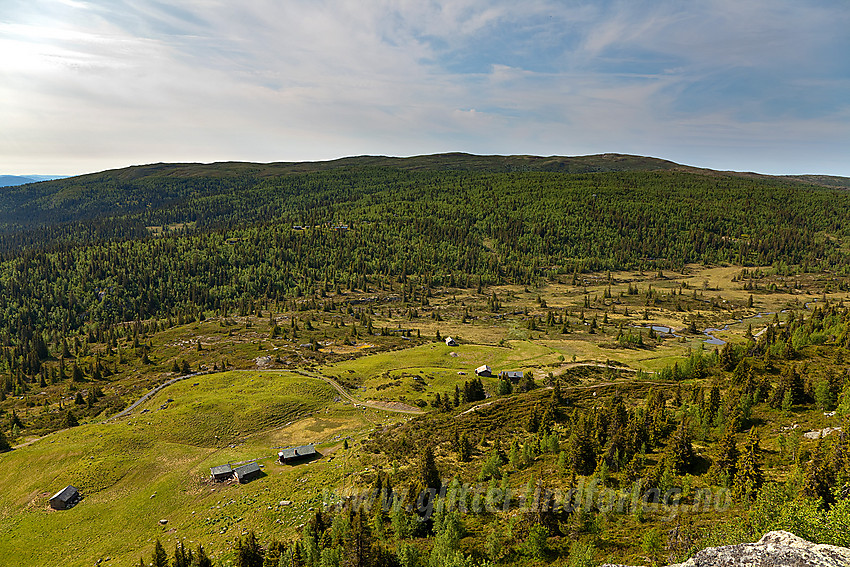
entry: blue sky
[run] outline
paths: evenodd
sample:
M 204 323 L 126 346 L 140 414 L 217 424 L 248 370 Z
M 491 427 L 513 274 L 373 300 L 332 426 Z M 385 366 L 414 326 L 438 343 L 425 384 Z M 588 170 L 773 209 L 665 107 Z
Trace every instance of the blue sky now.
M 74 174 L 152 162 L 271 161 L 321 160 L 360 154 L 403 155 L 456 151 L 485 154 L 578 155 L 613 152 L 649 155 L 697 166 L 769 173 L 823 173 L 850 176 L 850 4 L 845 0 L 562 1 L 396 0 L 367 1 L 273 0 L 0 0 L 0 174 Z

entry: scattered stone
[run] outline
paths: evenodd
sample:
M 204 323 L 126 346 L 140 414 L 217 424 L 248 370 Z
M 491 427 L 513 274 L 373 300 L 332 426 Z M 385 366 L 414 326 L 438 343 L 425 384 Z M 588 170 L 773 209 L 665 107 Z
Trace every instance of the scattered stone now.
M 288 500 L 283 500 L 279 502 L 280 507 L 281 506 L 290 506 L 292 503 L 292 501 Z
M 835 432 L 841 432 L 843 428 L 839 427 L 827 427 L 820 430 L 815 430 L 804 433 L 803 436 L 804 438 L 815 440 L 823 438 Z

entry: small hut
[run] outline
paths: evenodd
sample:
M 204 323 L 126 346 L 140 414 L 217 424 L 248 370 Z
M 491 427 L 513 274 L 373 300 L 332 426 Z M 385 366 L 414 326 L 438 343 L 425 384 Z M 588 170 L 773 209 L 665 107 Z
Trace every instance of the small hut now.
M 487 377 L 492 376 L 492 368 L 485 364 L 475 369 L 475 372 L 477 376 L 483 376 Z
M 214 482 L 222 482 L 231 479 L 233 476 L 233 470 L 230 464 L 226 464 L 210 468 L 211 476 Z
M 523 371 L 502 371 L 499 375 L 500 378 L 516 382 L 522 379 L 524 375 Z
M 287 464 L 315 458 L 318 454 L 313 444 L 285 449 L 279 452 L 279 462 L 282 464 Z
M 259 477 L 262 472 L 258 462 L 253 462 L 234 469 L 233 473 L 239 483 L 245 483 Z
M 58 510 L 65 510 L 75 505 L 80 500 L 80 495 L 78 491 L 75 487 L 69 485 L 52 496 L 49 501 L 51 508 Z

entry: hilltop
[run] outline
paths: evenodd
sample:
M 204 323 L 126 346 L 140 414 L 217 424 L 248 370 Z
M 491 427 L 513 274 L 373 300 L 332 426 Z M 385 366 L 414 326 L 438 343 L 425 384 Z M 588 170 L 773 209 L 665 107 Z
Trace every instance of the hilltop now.
M 748 179 L 781 186 L 792 185 L 846 188 L 850 185 L 848 178 L 825 176 L 774 176 L 738 172 L 718 171 L 681 165 L 664 159 L 620 154 L 605 154 L 574 157 L 552 156 L 482 156 L 460 153 L 449 153 L 410 157 L 362 156 L 315 162 L 248 163 L 244 162 L 150 164 L 135 166 L 27 185 L 5 191 L 0 198 L 0 225 L 14 230 L 112 217 L 128 222 L 141 213 L 148 214 L 162 209 L 185 206 L 192 200 L 232 202 L 234 192 L 266 197 L 255 192 L 261 187 L 299 184 L 298 179 L 330 176 L 334 173 L 350 177 L 374 177 L 378 171 L 393 171 L 437 177 L 441 174 L 470 175 L 525 173 L 535 172 L 565 175 L 666 172 L 727 179 Z

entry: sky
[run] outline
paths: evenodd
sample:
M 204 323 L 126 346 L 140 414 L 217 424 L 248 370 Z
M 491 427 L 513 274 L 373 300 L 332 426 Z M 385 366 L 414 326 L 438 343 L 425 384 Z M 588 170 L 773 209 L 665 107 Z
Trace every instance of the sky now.
M 778 174 L 817 173 L 850 176 L 850 2 L 844 0 L 575 1 L 571 0 L 0 0 L 0 173 L 70 175 L 154 162 L 311 161 L 365 154 L 403 156 L 458 151 L 480 154 L 576 155 L 622 153 L 654 156 L 701 167 Z

